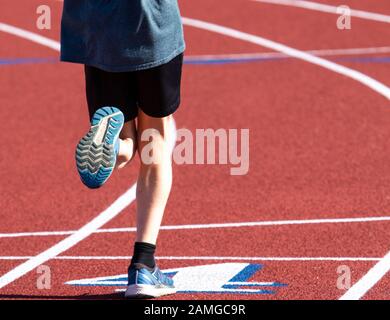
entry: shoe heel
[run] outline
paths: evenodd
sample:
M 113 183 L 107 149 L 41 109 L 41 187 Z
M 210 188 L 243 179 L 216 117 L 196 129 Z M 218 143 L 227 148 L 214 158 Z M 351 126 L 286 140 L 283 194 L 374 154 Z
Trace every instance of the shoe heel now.
M 119 135 L 124 123 L 124 118 L 123 114 L 119 109 L 112 107 L 103 107 L 96 111 L 91 121 L 91 128 L 87 134 L 80 140 L 76 148 L 76 165 L 82 182 L 88 187 L 92 189 L 101 187 L 108 179 L 112 173 L 116 162 L 116 148 L 115 143 L 117 142 Z

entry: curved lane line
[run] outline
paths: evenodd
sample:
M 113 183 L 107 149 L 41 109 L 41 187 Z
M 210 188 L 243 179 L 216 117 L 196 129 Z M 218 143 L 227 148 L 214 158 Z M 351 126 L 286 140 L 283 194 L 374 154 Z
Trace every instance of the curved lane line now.
M 212 23 L 207 22 L 200 20 L 188 18 L 183 18 L 183 23 L 186 25 L 205 30 L 255 44 L 283 53 L 287 55 L 327 69 L 355 80 L 368 87 L 390 100 L 390 88 L 375 79 L 368 76 L 363 73 L 327 60 L 302 51 L 282 44 L 277 42 L 231 28 Z
M 24 262 L 0 277 L 0 288 L 2 288 L 16 280 L 36 268 L 40 265 L 55 257 L 65 251 L 69 249 L 90 235 L 99 228 L 108 222 L 116 216 L 131 203 L 135 200 L 136 191 L 136 187 L 134 184 L 130 189 L 121 196 L 105 210 L 77 231 L 63 240 L 46 250 Z

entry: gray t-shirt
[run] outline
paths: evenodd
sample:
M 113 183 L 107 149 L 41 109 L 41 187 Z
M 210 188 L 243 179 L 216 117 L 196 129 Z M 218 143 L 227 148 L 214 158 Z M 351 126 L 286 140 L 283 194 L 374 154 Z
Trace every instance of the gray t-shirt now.
M 185 50 L 185 45 L 183 35 L 183 29 L 177 0 L 65 0 L 64 5 L 61 26 L 61 60 L 71 62 L 86 64 L 111 72 L 120 72 L 142 70 L 158 66 L 168 62 Z

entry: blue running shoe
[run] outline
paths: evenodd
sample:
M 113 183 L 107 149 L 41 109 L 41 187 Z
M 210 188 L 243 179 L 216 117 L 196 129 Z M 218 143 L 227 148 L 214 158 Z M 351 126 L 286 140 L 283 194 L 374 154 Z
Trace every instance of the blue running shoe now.
M 154 298 L 162 296 L 177 293 L 172 279 L 163 274 L 157 266 L 153 269 L 151 269 L 144 265 L 137 263 L 129 266 L 128 273 L 128 286 L 124 296 L 127 298 Z
M 76 162 L 78 171 L 82 182 L 89 188 L 99 188 L 106 182 L 112 173 L 115 166 L 117 155 L 119 151 L 119 135 L 124 123 L 124 115 L 120 110 L 114 107 L 105 106 L 97 110 L 93 116 L 91 122 L 91 127 L 89 131 L 79 142 L 76 149 Z

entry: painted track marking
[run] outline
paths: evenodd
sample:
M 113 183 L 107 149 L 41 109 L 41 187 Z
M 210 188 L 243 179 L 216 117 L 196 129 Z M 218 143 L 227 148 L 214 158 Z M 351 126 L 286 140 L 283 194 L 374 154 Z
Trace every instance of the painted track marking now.
M 115 201 L 105 210 L 73 234 L 41 253 L 31 258 L 0 277 L 0 288 L 2 288 L 21 277 L 45 262 L 53 258 L 72 247 L 87 237 L 96 230 L 116 216 L 131 203 L 135 200 L 136 190 L 136 185 L 134 185 Z
M 390 216 L 384 216 L 380 217 L 367 217 L 345 218 L 308 219 L 306 220 L 285 220 L 263 221 L 243 222 L 221 223 L 200 224 L 180 225 L 173 225 L 161 226 L 160 230 L 186 230 L 201 229 L 224 228 L 237 228 L 271 226 L 296 225 L 323 224 L 352 223 L 362 223 L 373 222 L 390 221 Z M 31 237 L 38 236 L 52 236 L 69 235 L 74 233 L 77 231 L 44 231 L 42 232 L 32 232 L 10 233 L 1 233 L 0 238 Z M 96 233 L 107 233 L 130 232 L 135 232 L 137 228 L 133 227 L 128 228 L 115 228 L 99 229 L 93 232 Z
M 270 4 L 290 6 L 311 10 L 324 12 L 333 14 L 340 15 L 337 11 L 338 7 L 330 5 L 309 1 L 299 0 L 253 0 L 251 1 L 266 3 Z M 351 16 L 363 19 L 371 20 L 379 22 L 390 23 L 390 16 L 373 12 L 369 12 L 361 10 L 350 9 Z
M 226 27 L 216 24 L 194 19 L 184 17 L 182 22 L 186 25 L 216 33 L 251 43 L 274 50 L 307 62 L 324 68 L 353 79 L 370 88 L 390 100 L 390 88 L 378 81 L 358 71 L 338 64 L 288 46 L 251 34 L 240 31 L 232 28 Z
M 383 278 L 390 269 L 390 251 L 373 267 L 359 280 L 342 296 L 341 296 L 339 300 L 358 300 L 361 298 L 373 287 Z
M 52 49 L 56 51 L 60 51 L 60 44 L 59 42 L 40 35 L 20 28 L 8 24 L 2 23 L 0 21 L 0 31 L 19 37 L 36 43 L 41 45 Z
M 370 47 L 366 48 L 354 48 L 330 49 L 308 50 L 302 51 L 317 56 L 343 56 L 356 55 L 373 54 L 390 53 L 390 47 Z M 278 58 L 291 57 L 287 55 L 279 52 L 261 52 L 257 53 L 246 53 L 226 54 L 204 55 L 194 55 L 184 57 L 188 61 L 198 60 L 221 59 L 241 59 L 246 58 L 250 59 L 263 58 Z

